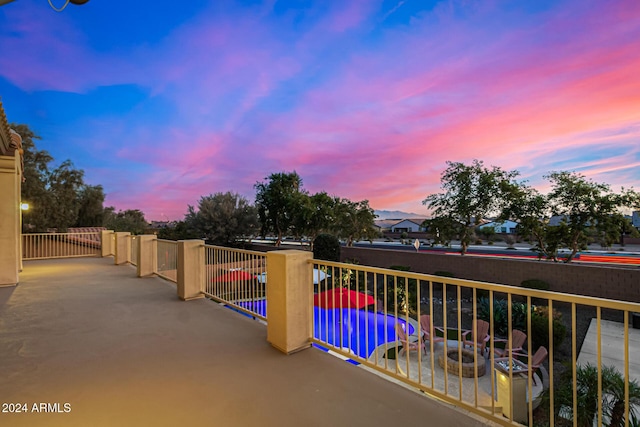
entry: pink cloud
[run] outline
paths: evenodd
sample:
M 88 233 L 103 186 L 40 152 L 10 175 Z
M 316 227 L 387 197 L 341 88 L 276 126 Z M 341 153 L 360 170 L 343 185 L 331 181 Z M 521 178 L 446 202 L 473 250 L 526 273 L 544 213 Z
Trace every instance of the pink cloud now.
M 435 180 L 421 181 L 434 172 L 432 167 L 425 167 L 424 163 L 444 165 L 445 160 L 481 158 L 498 160 L 508 168 L 528 167 L 531 153 L 541 154 L 537 148 L 548 143 L 545 156 L 563 148 L 579 149 L 577 144 L 598 144 L 598 142 L 575 139 L 578 135 L 599 129 L 627 125 L 638 120 L 637 109 L 632 108 L 640 97 L 640 83 L 632 76 L 640 74 L 640 63 L 634 53 L 638 47 L 633 34 L 615 34 L 601 46 L 591 46 L 589 51 L 572 51 L 575 43 L 569 34 L 565 46 L 556 46 L 562 53 L 546 62 L 539 60 L 549 48 L 543 44 L 523 53 L 512 51 L 508 56 L 515 66 L 492 69 L 482 61 L 469 62 L 454 58 L 437 64 L 442 71 L 427 67 L 399 79 L 395 67 L 374 67 L 388 58 L 374 55 L 355 58 L 350 69 L 365 70 L 365 75 L 346 72 L 326 86 L 308 93 L 293 121 L 281 124 L 281 128 L 292 130 L 296 138 L 287 144 L 281 163 L 301 165 L 302 171 L 315 161 L 335 155 L 326 165 L 341 173 L 321 179 L 327 187 L 344 188 L 349 194 L 362 195 L 355 187 L 375 188 L 388 195 L 403 191 L 403 197 L 424 198 L 428 186 L 433 191 Z M 467 95 L 475 91 L 474 98 L 464 101 L 457 95 L 459 86 L 463 86 Z M 369 197 L 380 203 L 401 202 L 392 197 Z M 508 45 L 499 46 L 498 57 L 507 57 Z M 396 177 L 398 191 L 389 184 L 388 176 Z M 386 173 L 377 173 L 383 166 Z
M 129 168 L 144 167 L 133 189 L 125 180 L 114 182 L 108 201 L 130 207 L 143 203 L 153 214 L 184 213 L 186 205 L 211 192 L 233 190 L 253 198 L 253 184 L 273 172 L 298 170 L 310 192 L 324 190 L 344 198 L 369 199 L 373 207 L 415 206 L 412 211 L 422 210 L 420 202 L 430 193 L 439 191 L 439 176 L 447 160 L 468 162 L 475 158 L 509 169 L 521 169 L 525 177 L 543 186 L 542 174 L 566 165 L 594 177 L 614 178 L 627 183 L 640 178 L 632 166 L 638 164 L 637 130 L 621 135 L 615 132 L 640 124 L 638 104 L 640 97 L 640 5 L 637 1 L 607 2 L 564 2 L 544 12 L 528 13 L 523 6 L 501 9 L 501 4 L 446 2 L 412 17 L 405 26 L 376 28 L 385 12 L 379 2 L 356 1 L 337 3 L 327 10 L 316 7 L 305 17 L 311 25 L 295 31 L 289 18 L 278 20 L 267 13 L 268 8 L 219 10 L 212 6 L 153 44 L 129 47 L 126 52 L 98 53 L 64 20 L 35 29 L 28 26 L 26 15 L 17 20 L 12 30 L 21 37 L 17 40 L 0 39 L 0 49 L 16 54 L 26 73 L 6 71 L 7 78 L 21 88 L 81 91 L 102 84 L 126 83 L 142 86 L 153 94 L 139 109 L 159 99 L 171 106 L 171 114 L 156 121 L 136 117 L 137 110 L 112 120 L 114 131 L 89 137 L 97 141 L 121 140 L 112 153 Z M 615 153 L 600 163 L 582 155 L 597 150 Z M 78 58 L 77 79 L 66 76 L 68 58 Z M 616 152 L 606 150 L 608 144 L 615 144 Z M 0 70 L 9 65 L 0 58 Z

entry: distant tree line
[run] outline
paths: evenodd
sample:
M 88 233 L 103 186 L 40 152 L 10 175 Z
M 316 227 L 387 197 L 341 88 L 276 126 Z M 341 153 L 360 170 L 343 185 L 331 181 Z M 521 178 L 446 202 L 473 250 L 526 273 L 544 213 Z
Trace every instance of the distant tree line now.
M 310 195 L 303 187 L 301 178 L 295 171 L 288 173 L 275 173 L 255 184 L 256 193 L 255 204 L 250 204 L 246 198 L 231 192 L 213 194 L 201 197 L 196 208 L 188 205 L 188 212 L 183 221 L 178 222 L 175 227 L 160 230 L 159 237 L 170 239 L 203 238 L 209 243 L 223 245 L 234 245 L 256 236 L 274 236 L 276 246 L 280 245 L 285 237 L 289 236 L 298 240 L 307 239 L 312 243 L 320 233 L 330 234 L 345 240 L 349 246 L 355 241 L 374 239 L 378 234 L 374 226 L 375 214 L 366 201 L 353 202 L 347 199 L 329 196 L 325 191 Z
M 619 240 L 622 233 L 638 234 L 622 213 L 623 208 L 640 208 L 640 194 L 629 188 L 614 193 L 609 185 L 594 182 L 575 172 L 552 172 L 544 177 L 552 184 L 549 194 L 542 194 L 522 181 L 517 181 L 518 171 L 506 171 L 496 167 L 485 167 L 482 161 L 474 160 L 471 165 L 447 161 L 448 166 L 441 176 L 441 193 L 429 195 L 423 202 L 433 213 L 433 217 L 425 222 L 436 243 L 447 243 L 456 237 L 461 243 L 461 254 L 466 254 L 469 245 L 475 238 L 475 229 L 483 219 L 492 216 L 497 221 L 511 220 L 518 223 L 517 234 L 533 241 L 533 248 L 541 257 L 569 262 L 595 238 L 605 247 Z M 273 236 L 278 246 L 286 236 L 312 242 L 322 233 L 344 240 L 348 246 L 356 241 L 371 240 L 379 235 L 373 223 L 376 217 L 367 200 L 354 202 L 322 192 L 311 194 L 303 188 L 301 178 L 295 171 L 272 174 L 254 186 L 256 193 L 254 205 L 235 192 L 220 192 L 201 197 L 196 207 L 189 205 L 185 218 L 173 227 L 160 230 L 160 237 L 172 239 L 204 238 L 210 244 L 233 245 L 256 236 Z M 103 207 L 105 196 L 102 186 L 85 184 L 83 171 L 75 168 L 69 159 L 52 167 L 53 157 L 46 151 L 37 149 L 33 140 L 40 139 L 26 124 L 10 124 L 23 137 L 24 181 L 22 185 L 22 200 L 29 203 L 30 208 L 23 216 L 23 231 L 41 232 L 53 229 L 64 231 L 71 227 L 105 226 L 109 229 L 140 234 L 147 230 L 147 222 L 140 210 L 115 211 L 113 207 Z M 570 252 L 561 257 L 558 251 L 567 247 Z M 560 220 L 554 223 L 548 220 L 554 216 Z
M 474 230 L 483 218 L 493 216 L 498 221 L 512 220 L 518 223 L 517 234 L 531 239 L 541 258 L 570 262 L 580 250 L 584 250 L 591 239 L 597 238 L 606 247 L 619 240 L 623 232 L 637 235 L 637 231 L 620 210 L 640 207 L 640 194 L 632 189 L 622 189 L 617 193 L 612 191 L 609 185 L 590 181 L 580 174 L 573 172 L 552 172 L 544 177 L 551 183 L 551 191 L 545 195 L 527 185 L 525 181 L 516 181 L 519 171 L 505 171 L 497 167 L 486 168 L 482 161 L 474 160 L 471 165 L 455 162 L 447 162 L 448 167 L 441 175 L 442 193 L 429 195 L 423 202 L 433 212 L 433 218 L 424 222 L 439 243 L 447 243 L 455 237 L 461 240 L 461 255 L 465 254 L 474 237 Z M 561 248 L 568 248 L 571 252 L 561 257 L 558 253 Z M 560 219 L 557 223 L 549 222 L 552 217 Z
M 141 234 L 146 230 L 147 224 L 143 213 L 137 210 L 116 211 L 113 207 L 104 207 L 105 194 L 101 185 L 91 185 L 84 182 L 84 170 L 76 169 L 70 160 L 65 160 L 56 167 L 52 166 L 54 159 L 46 150 L 39 150 L 33 141 L 41 138 L 32 131 L 27 124 L 13 124 L 9 126 L 22 136 L 24 171 L 21 194 L 22 201 L 29 204 L 29 209 L 23 213 L 23 232 L 45 232 L 51 229 L 63 232 L 72 227 L 95 227 L 104 226 L 115 231 L 130 231 L 135 234 Z
M 265 181 L 256 183 L 256 201 L 253 205 L 245 198 L 234 192 L 220 192 L 201 197 L 196 207 L 189 205 L 184 220 L 176 222 L 175 227 L 159 230 L 160 238 L 177 239 L 202 238 L 211 244 L 233 245 L 259 235 L 276 237 L 276 245 L 280 245 L 285 236 L 313 241 L 320 233 L 330 234 L 345 240 L 349 246 L 355 241 L 375 238 L 377 234 L 374 225 L 375 214 L 366 201 L 353 202 L 347 199 L 329 196 L 326 192 L 310 194 L 302 188 L 302 179 L 295 171 L 290 173 L 273 173 Z M 53 229 L 64 231 L 71 227 L 85 227 L 102 226 L 115 231 L 128 231 L 134 234 L 143 234 L 149 228 L 141 210 L 116 211 L 114 207 L 104 207 L 105 194 L 101 185 L 91 185 L 84 182 L 84 170 L 76 169 L 70 160 L 66 160 L 56 167 L 52 166 L 54 159 L 47 151 L 37 149 L 34 141 L 40 138 L 26 124 L 10 124 L 23 138 L 24 180 L 22 187 L 22 200 L 31 206 L 23 216 L 23 228 L 25 232 L 43 232 Z

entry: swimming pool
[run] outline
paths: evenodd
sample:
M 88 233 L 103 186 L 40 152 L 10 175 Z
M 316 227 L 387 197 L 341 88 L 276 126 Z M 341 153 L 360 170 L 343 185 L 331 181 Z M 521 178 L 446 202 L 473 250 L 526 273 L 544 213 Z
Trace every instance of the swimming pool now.
M 396 318 L 392 315 L 363 310 L 342 308 L 343 309 L 325 309 L 314 306 L 314 338 L 340 348 L 349 349 L 358 356 L 367 359 L 377 347 L 383 344 L 396 341 L 395 323 L 407 324 L 404 318 Z M 252 301 L 238 302 L 237 304 L 246 309 L 257 312 L 266 317 L 266 300 Z M 414 334 L 415 328 L 409 323 L 409 334 Z

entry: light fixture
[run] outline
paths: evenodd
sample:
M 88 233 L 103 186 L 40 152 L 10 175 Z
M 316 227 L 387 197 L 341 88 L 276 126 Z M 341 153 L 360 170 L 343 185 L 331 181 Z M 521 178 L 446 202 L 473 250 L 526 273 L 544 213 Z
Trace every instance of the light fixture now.
M 90 0 L 65 0 L 65 1 L 64 5 L 60 8 L 59 9 L 54 6 L 52 2 L 52 0 L 48 0 L 49 4 L 55 11 L 60 12 L 64 10 L 70 2 L 71 3 L 77 5 L 81 5 L 86 3 Z
M 90 0 L 65 0 L 64 4 L 61 8 L 57 8 L 52 2 L 52 0 L 48 0 L 49 4 L 51 8 L 58 12 L 60 12 L 64 10 L 69 3 L 71 3 L 77 5 L 81 5 L 86 3 Z M 15 0 L 0 0 L 0 6 L 7 4 Z
M 21 203 L 20 207 L 22 211 L 26 211 L 29 210 L 29 204 L 27 203 Z

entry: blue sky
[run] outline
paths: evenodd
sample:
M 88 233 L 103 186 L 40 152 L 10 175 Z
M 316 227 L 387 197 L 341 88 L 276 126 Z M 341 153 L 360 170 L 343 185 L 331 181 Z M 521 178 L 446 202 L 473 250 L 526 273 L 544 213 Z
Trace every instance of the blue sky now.
M 474 159 L 522 173 L 522 177 L 544 192 L 547 188 L 543 175 L 560 170 L 577 171 L 596 181 L 610 183 L 615 190 L 636 185 L 640 177 L 640 4 L 637 0 L 465 1 L 234 1 L 144 2 L 92 0 L 82 6 L 71 5 L 58 14 L 43 0 L 17 0 L 0 8 L 0 93 L 9 121 L 27 124 L 42 137 L 38 148 L 49 150 L 59 163 L 67 158 L 84 171 L 88 183 L 104 185 L 108 204 L 120 209 L 141 209 L 149 219 L 180 219 L 202 195 L 233 190 L 253 201 L 255 183 L 272 173 L 295 170 L 302 176 L 305 188 L 355 200 L 369 199 L 371 207 L 428 214 L 420 201 L 437 191 L 446 160 L 469 163 Z

